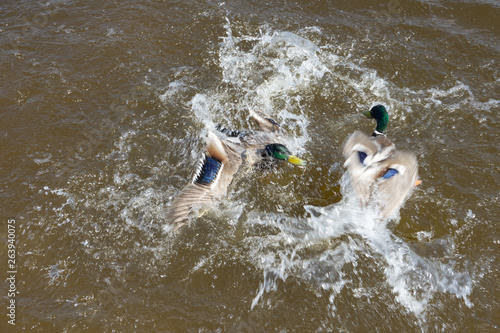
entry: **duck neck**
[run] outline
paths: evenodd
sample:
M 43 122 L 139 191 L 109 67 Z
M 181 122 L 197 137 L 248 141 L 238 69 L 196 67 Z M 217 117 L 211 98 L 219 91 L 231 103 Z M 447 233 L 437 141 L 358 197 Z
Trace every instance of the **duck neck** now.
M 376 118 L 377 124 L 374 134 L 379 135 L 385 135 L 384 132 L 386 129 L 388 125 L 389 121 L 389 117 L 387 113 L 385 111 L 380 117 Z

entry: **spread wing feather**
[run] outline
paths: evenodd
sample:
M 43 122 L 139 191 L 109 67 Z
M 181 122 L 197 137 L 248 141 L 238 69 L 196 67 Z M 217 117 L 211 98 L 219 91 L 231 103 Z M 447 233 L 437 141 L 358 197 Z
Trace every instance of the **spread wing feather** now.
M 174 231 L 187 222 L 189 216 L 193 211 L 196 206 L 203 207 L 201 206 L 211 205 L 213 201 L 213 194 L 209 185 L 201 185 L 196 183 L 192 183 L 187 185 L 175 199 L 170 210 L 169 219 L 171 224 L 175 225 Z
M 169 223 L 173 225 L 175 230 L 187 223 L 189 215 L 198 207 L 202 207 L 212 205 L 215 200 L 226 193 L 228 187 L 242 162 L 240 151 L 235 151 L 237 147 L 229 143 L 225 143 L 218 138 L 215 134 L 209 131 L 206 152 L 203 157 L 191 183 L 186 186 L 174 200 L 170 209 L 168 216 Z

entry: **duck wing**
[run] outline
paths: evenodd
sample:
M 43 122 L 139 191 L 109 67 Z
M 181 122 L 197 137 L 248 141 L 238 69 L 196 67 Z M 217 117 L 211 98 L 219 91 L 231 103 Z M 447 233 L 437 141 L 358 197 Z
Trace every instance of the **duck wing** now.
M 400 206 L 409 195 L 411 191 L 415 186 L 418 176 L 418 161 L 414 153 L 403 151 L 395 151 L 393 155 L 379 164 L 379 173 L 376 182 L 376 193 L 378 204 L 380 205 L 383 218 L 387 217 Z
M 258 111 L 250 109 L 249 112 L 250 113 L 249 117 L 256 121 L 262 131 L 266 132 L 277 133 L 282 132 L 282 129 L 279 123 L 265 113 L 261 111 Z
M 346 160 L 343 166 L 350 168 L 358 168 L 365 169 L 370 166 L 388 158 L 395 150 L 394 144 L 388 139 L 385 136 L 371 137 L 359 131 L 355 131 L 349 138 L 345 144 L 343 149 L 343 153 Z
M 243 150 L 236 146 L 228 142 L 224 142 L 211 132 L 209 132 L 207 143 L 206 151 L 195 174 L 191 183 L 186 186 L 174 200 L 170 209 L 168 216 L 169 224 L 174 225 L 175 230 L 187 223 L 189 216 L 195 209 L 212 205 L 218 198 L 226 194 L 228 187 L 232 181 L 234 175 L 238 170 L 242 162 L 242 156 Z
M 260 129 L 259 131 L 252 131 L 240 132 L 238 139 L 243 147 L 246 149 L 262 149 L 268 144 L 273 143 L 277 143 L 283 132 L 281 126 L 272 118 L 268 115 L 263 112 L 250 109 L 249 112 L 249 117 L 255 121 L 258 125 Z
M 363 205 L 374 202 L 379 205 L 383 218 L 387 217 L 397 208 L 401 205 L 412 189 L 418 177 L 418 165 L 417 160 L 414 154 L 409 152 L 398 151 L 392 143 L 384 136 L 370 137 L 361 132 L 357 131 L 351 135 L 344 146 L 343 153 L 346 159 L 344 165 L 348 170 L 349 177 L 354 190 L 357 196 Z
M 189 215 L 194 211 L 195 207 L 202 207 L 211 205 L 213 202 L 213 195 L 209 186 L 193 183 L 187 185 L 174 200 L 168 215 L 169 224 L 174 225 L 174 231 L 183 225 L 187 223 Z

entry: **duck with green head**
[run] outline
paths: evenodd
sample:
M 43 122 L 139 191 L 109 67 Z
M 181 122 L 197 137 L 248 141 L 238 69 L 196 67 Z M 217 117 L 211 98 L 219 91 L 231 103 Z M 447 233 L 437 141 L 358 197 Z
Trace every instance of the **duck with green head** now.
M 355 194 L 363 206 L 375 205 L 380 212 L 380 217 L 384 219 L 390 217 L 402 204 L 409 195 L 414 187 L 420 183 L 418 179 L 418 163 L 414 153 L 397 150 L 394 144 L 386 137 L 385 132 L 389 123 L 389 118 L 386 108 L 381 105 L 377 105 L 363 113 L 366 117 L 376 119 L 377 125 L 371 137 L 359 131 L 354 132 L 345 143 L 343 153 L 346 159 L 344 165 L 347 169 L 348 175 Z
M 281 138 L 283 132 L 280 125 L 273 119 L 262 112 L 250 110 L 250 118 L 257 122 L 261 131 L 235 131 L 217 126 L 218 133 L 222 138 L 209 130 L 207 145 L 201 161 L 192 181 L 184 188 L 174 200 L 168 215 L 168 224 L 175 230 L 187 223 L 191 214 L 195 209 L 212 205 L 216 200 L 220 200 L 226 193 L 235 175 L 243 164 L 254 165 L 262 160 L 281 161 L 286 161 L 295 166 L 302 167 L 306 165 L 305 161 L 291 154 L 288 148 L 278 142 Z

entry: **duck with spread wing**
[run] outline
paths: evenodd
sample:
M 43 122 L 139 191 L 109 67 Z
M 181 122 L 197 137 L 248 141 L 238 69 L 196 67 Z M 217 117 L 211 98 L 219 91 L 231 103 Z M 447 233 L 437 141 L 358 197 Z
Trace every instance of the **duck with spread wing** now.
M 278 143 L 283 133 L 281 126 L 273 119 L 263 112 L 250 110 L 250 118 L 257 122 L 261 131 L 232 131 L 218 125 L 217 129 L 222 138 L 209 130 L 207 141 L 207 145 L 198 169 L 192 180 L 180 193 L 174 200 L 168 215 L 168 222 L 175 230 L 187 223 L 192 212 L 197 208 L 210 206 L 225 195 L 235 175 L 243 164 L 253 165 L 264 160 L 282 160 L 287 161 L 296 166 L 304 166 L 307 162 L 295 156 L 283 145 Z
M 384 106 L 376 104 L 371 110 L 364 113 L 366 117 L 376 119 L 377 126 L 373 134 L 369 136 L 359 131 L 354 132 L 344 145 L 343 152 L 346 160 L 344 165 L 347 169 L 348 175 L 354 191 L 362 206 L 373 204 L 379 209 L 381 218 L 385 219 L 398 209 L 410 194 L 413 188 L 419 184 L 418 175 L 418 164 L 416 156 L 410 152 L 397 150 L 395 146 L 384 134 L 389 122 L 389 116 Z

